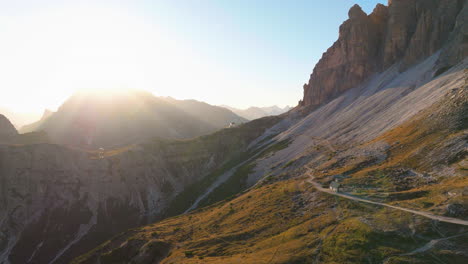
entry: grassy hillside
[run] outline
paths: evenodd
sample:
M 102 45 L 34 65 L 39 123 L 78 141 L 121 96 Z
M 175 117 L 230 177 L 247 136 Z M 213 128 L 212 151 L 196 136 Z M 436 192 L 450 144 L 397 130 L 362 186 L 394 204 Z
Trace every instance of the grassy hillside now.
M 299 179 L 295 179 L 261 186 L 229 201 L 220 203 L 191 214 L 168 219 L 156 224 L 129 231 L 110 241 L 93 251 L 77 259 L 73 263 L 96 263 L 98 258 L 103 263 L 152 263 L 156 258 L 163 259 L 161 263 L 240 263 L 308 263 L 316 261 L 328 263 L 380 263 L 386 259 L 391 259 L 391 263 L 419 263 L 411 261 L 421 260 L 420 263 L 437 263 L 436 259 L 458 263 L 463 260 L 463 256 L 457 256 L 454 250 L 445 249 L 426 255 L 398 256 L 424 246 L 430 240 L 440 238 L 439 231 L 447 236 L 454 235 L 463 230 L 456 226 L 440 224 L 431 229 L 430 221 L 404 213 L 337 199 L 329 195 L 314 192 L 313 188 Z M 456 247 L 461 248 L 468 246 L 461 238 L 451 241 L 460 243 Z

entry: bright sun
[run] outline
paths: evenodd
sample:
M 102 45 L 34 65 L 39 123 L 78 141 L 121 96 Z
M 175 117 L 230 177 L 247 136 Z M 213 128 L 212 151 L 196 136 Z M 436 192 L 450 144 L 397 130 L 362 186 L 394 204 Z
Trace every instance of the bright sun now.
M 119 5 L 119 1 L 58 1 L 56 5 L 37 4 L 34 9 L 23 5 L 18 12 L 11 15 L 0 15 L 0 88 L 9 90 L 0 97 L 0 107 L 4 107 L 13 111 L 42 113 L 46 107 L 53 111 L 75 92 L 82 89 L 90 89 L 108 91 L 114 89 L 135 89 L 146 90 L 156 95 L 169 96 L 180 99 L 194 99 L 213 104 L 263 104 L 258 100 L 275 101 L 282 100 L 283 94 L 278 88 L 286 86 L 284 82 L 279 82 L 256 75 L 257 68 L 239 70 L 238 66 L 243 65 L 243 60 L 227 59 L 216 55 L 232 48 L 214 43 L 208 38 L 200 42 L 195 41 L 184 33 L 184 27 L 178 30 L 183 20 L 173 22 L 173 17 L 163 14 L 148 16 L 145 9 L 133 7 L 129 4 Z M 240 90 L 259 95 L 246 98 Z M 264 96 L 266 89 L 274 92 Z M 195 38 L 199 34 L 194 26 Z
M 136 16 L 129 15 L 127 10 L 103 8 L 90 9 L 73 7 L 28 16 L 26 21 L 23 16 L 15 20 L 11 19 L 6 23 L 0 23 L 0 30 L 3 38 L 11 41 L 0 43 L 0 70 L 2 74 L 1 87 L 10 87 L 9 96 L 19 98 L 13 102 L 2 102 L 2 106 L 38 111 L 48 106 L 58 107 L 63 101 L 77 90 L 90 89 L 104 91 L 132 88 L 151 90 L 158 86 L 164 95 L 164 89 L 169 89 L 179 73 L 182 61 L 191 56 L 180 49 L 152 24 L 141 20 Z M 26 88 L 29 95 L 24 95 Z

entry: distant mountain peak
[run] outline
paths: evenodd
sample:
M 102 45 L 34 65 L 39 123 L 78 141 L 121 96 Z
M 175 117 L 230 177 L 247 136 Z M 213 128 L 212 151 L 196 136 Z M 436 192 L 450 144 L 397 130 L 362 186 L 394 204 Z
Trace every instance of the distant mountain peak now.
M 245 118 L 249 120 L 252 120 L 267 116 L 271 116 L 278 115 L 282 114 L 292 109 L 290 106 L 286 106 L 282 108 L 276 105 L 265 107 L 260 107 L 252 106 L 246 109 L 238 109 L 230 106 L 224 105 L 221 106 L 232 111 L 238 115 Z
M 357 19 L 362 18 L 367 15 L 358 4 L 356 4 L 352 6 L 348 13 L 349 19 Z
M 186 139 L 207 134 L 226 127 L 232 122 L 243 123 L 248 121 L 226 109 L 194 100 L 178 100 L 168 97 L 158 97 L 149 92 L 141 90 L 119 90 L 106 92 L 90 90 L 84 90 L 76 93 L 69 98 L 58 108 L 57 112 L 45 111 L 42 118 L 38 122 L 25 126 L 21 129 L 22 133 L 42 130 L 47 132 L 52 142 L 93 148 L 98 147 L 122 146 L 137 143 L 157 137 L 169 139 Z

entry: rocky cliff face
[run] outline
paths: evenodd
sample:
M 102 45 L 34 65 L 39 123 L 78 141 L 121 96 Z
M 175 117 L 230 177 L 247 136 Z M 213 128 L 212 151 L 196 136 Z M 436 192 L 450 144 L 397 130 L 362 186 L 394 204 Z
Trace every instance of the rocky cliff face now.
M 68 149 L 55 145 L 42 144 L 22 147 L 4 146 L 0 148 L 1 165 L 0 214 L 1 223 L 0 242 L 0 250 L 5 258 L 8 254 L 12 263 L 51 263 L 55 259 L 59 263 L 66 263 L 69 256 L 76 252 L 83 252 L 98 241 L 104 239 L 117 232 L 154 220 L 174 195 L 202 175 L 204 170 L 209 171 L 219 163 L 223 156 L 209 153 L 200 148 L 194 155 L 185 154 L 183 146 L 167 146 L 165 150 L 151 155 L 143 149 L 130 150 L 121 154 L 101 159 L 91 158 L 91 154 Z
M 362 83 L 373 74 L 380 72 L 397 63 L 400 71 L 402 71 L 439 50 L 442 50 L 437 68 L 448 68 L 468 55 L 467 41 L 468 25 L 467 21 L 468 5 L 466 0 L 395 0 L 389 2 L 389 6 L 378 4 L 370 15 L 365 14 L 357 4 L 349 10 L 349 19 L 343 23 L 340 27 L 338 40 L 327 51 L 315 67 L 308 83 L 304 85 L 304 97 L 301 105 L 314 108 L 334 98 L 338 95 Z

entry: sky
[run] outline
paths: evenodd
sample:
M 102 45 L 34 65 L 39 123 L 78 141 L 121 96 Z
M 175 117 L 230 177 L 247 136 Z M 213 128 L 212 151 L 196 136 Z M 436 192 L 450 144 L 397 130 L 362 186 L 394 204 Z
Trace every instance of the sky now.
M 46 109 L 56 110 L 67 98 L 79 89 L 145 89 L 158 96 L 169 96 L 179 99 L 194 99 L 216 105 L 228 105 L 239 108 L 253 106 L 288 105 L 295 106 L 302 97 L 302 87 L 308 80 L 314 66 L 326 50 L 337 39 L 339 25 L 346 19 L 349 8 L 357 2 L 368 14 L 378 2 L 386 5 L 387 1 L 369 0 L 331 0 L 327 1 L 309 0 L 165 0 L 129 0 L 125 1 L 97 0 L 66 1 L 50 0 L 0 0 L 0 108 L 7 108 L 13 111 L 42 113 Z

